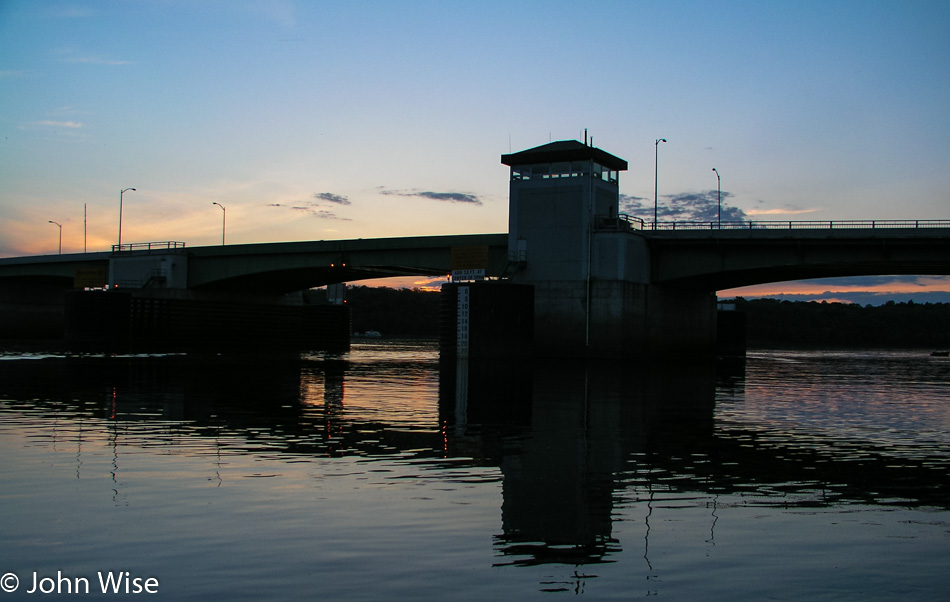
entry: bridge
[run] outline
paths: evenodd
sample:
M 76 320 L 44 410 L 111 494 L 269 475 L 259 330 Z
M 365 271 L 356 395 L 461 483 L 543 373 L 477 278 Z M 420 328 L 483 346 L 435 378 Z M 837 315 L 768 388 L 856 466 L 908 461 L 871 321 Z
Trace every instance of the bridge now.
M 757 284 L 818 278 L 908 274 L 917 275 L 950 275 L 950 220 L 857 220 L 853 221 L 764 221 L 709 223 L 669 223 L 647 233 L 650 240 L 652 282 L 703 291 L 717 291 Z
M 444 276 L 452 270 L 453 250 L 481 249 L 487 278 L 517 281 L 527 263 L 510 254 L 508 234 L 480 234 L 185 247 L 182 243 L 132 243 L 114 251 L 0 259 L 0 326 L 0 334 L 11 329 L 21 335 L 24 323 L 40 324 L 61 313 L 65 291 L 83 285 L 108 285 L 149 297 L 160 296 L 175 288 L 191 291 L 190 297 L 214 300 L 200 319 L 206 322 L 220 312 L 221 299 L 241 299 L 276 303 L 287 294 L 325 285 L 401 276 Z M 626 238 L 632 249 L 642 244 L 637 260 L 625 253 L 628 266 L 603 252 L 609 239 L 599 241 L 595 251 L 598 262 L 590 268 L 595 278 L 638 279 L 636 273 L 647 278 L 654 305 L 675 308 L 671 314 L 654 307 L 639 337 L 662 337 L 680 327 L 691 332 L 704 328 L 687 318 L 697 310 L 682 307 L 681 298 L 755 284 L 812 278 L 903 274 L 950 275 L 950 220 L 817 221 L 762 221 L 711 223 L 686 222 L 650 223 L 621 216 L 598 225 L 598 235 Z M 630 296 L 627 289 L 615 289 L 609 295 Z M 618 314 L 616 307 L 600 307 L 597 311 Z
M 85 253 L 9 258 L 0 258 L 0 287 L 46 283 L 72 289 L 75 280 L 98 269 L 105 279 L 101 284 L 113 284 L 123 288 L 165 287 L 172 278 L 179 287 L 200 291 L 215 292 L 284 294 L 336 283 L 401 276 L 446 276 L 452 269 L 452 250 L 476 247 L 488 249 L 487 261 L 490 274 L 499 274 L 505 265 L 507 234 L 482 234 L 249 244 L 189 247 L 177 242 L 132 243 L 110 252 Z M 146 268 L 122 270 L 122 263 L 141 264 Z M 110 280 L 107 275 L 111 263 L 120 280 Z M 173 265 L 177 259 L 188 267 Z
M 568 354 L 596 355 L 701 352 L 711 349 L 717 335 L 716 291 L 754 284 L 819 277 L 905 274 L 950 275 L 950 220 L 686 222 L 652 223 L 619 214 L 619 172 L 627 169 L 626 161 L 579 141 L 559 141 L 501 157 L 510 168 L 508 233 L 504 234 L 460 235 L 185 247 L 184 243 L 139 243 L 115 247 L 111 252 L 0 259 L 0 330 L 45 303 L 54 314 L 66 289 L 105 288 L 127 291 L 153 323 L 158 300 L 181 299 L 219 309 L 200 311 L 201 320 L 211 321 L 232 301 L 258 304 L 231 320 L 247 329 L 262 304 L 287 305 L 286 295 L 323 285 L 399 276 L 442 276 L 456 268 L 482 271 L 488 282 L 444 287 L 444 296 L 457 295 L 458 303 L 444 302 L 442 320 L 460 324 L 455 336 L 461 350 L 468 345 L 470 317 L 485 332 L 498 325 L 491 338 L 503 339 L 510 330 L 518 327 L 533 349 Z
M 918 275 L 950 275 L 950 220 L 808 221 L 688 222 L 660 222 L 654 226 L 634 218 L 623 220 L 631 235 L 643 237 L 649 249 L 651 282 L 707 292 L 773 282 L 829 277 L 911 274 Z M 126 244 L 122 251 L 0 258 L 0 287 L 44 282 L 71 289 L 78 272 L 93 268 L 107 269 L 111 260 L 180 255 L 187 258 L 187 289 L 228 292 L 256 291 L 283 294 L 336 283 L 404 276 L 446 276 L 452 269 L 452 250 L 476 247 L 487 249 L 486 276 L 503 277 L 508 261 L 508 234 L 477 234 L 185 247 L 181 244 L 143 243 Z M 126 285 L 141 286 L 149 279 L 144 275 Z

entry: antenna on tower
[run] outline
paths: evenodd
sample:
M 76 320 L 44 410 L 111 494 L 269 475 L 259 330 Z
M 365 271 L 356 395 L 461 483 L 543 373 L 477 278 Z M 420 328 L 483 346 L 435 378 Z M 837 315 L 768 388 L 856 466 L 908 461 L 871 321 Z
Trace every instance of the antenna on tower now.
M 584 130 L 584 143 L 586 147 L 588 144 L 588 130 L 586 127 Z

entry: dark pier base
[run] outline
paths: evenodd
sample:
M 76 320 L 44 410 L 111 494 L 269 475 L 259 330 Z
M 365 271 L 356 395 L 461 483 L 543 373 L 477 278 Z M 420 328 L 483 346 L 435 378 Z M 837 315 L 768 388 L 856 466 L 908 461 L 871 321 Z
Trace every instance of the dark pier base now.
M 715 295 L 703 292 L 683 291 L 666 287 L 614 281 L 593 283 L 590 293 L 592 309 L 587 313 L 587 288 L 573 283 L 542 286 L 501 281 L 446 284 L 442 289 L 440 320 L 440 354 L 444 358 L 500 359 L 514 357 L 537 357 L 585 359 L 714 357 L 718 355 L 745 357 L 744 314 L 733 311 L 716 311 Z
M 718 357 L 743 358 L 746 354 L 746 314 L 740 311 L 730 310 L 718 310 L 717 315 L 717 344 L 716 349 Z
M 65 298 L 65 340 L 68 350 L 84 352 L 173 352 L 206 351 L 210 352 L 287 350 L 344 351 L 349 347 L 350 320 L 348 308 L 344 305 L 287 303 L 257 299 L 238 300 L 193 295 L 171 296 L 119 291 L 70 291 Z
M 58 339 L 62 337 L 64 328 L 63 317 L 63 306 L 66 290 L 62 284 L 55 282 L 24 282 L 0 287 L 0 339 Z
M 530 286 L 497 281 L 443 284 L 440 303 L 440 355 L 444 358 L 477 358 L 500 359 L 530 355 L 534 349 L 534 288 Z

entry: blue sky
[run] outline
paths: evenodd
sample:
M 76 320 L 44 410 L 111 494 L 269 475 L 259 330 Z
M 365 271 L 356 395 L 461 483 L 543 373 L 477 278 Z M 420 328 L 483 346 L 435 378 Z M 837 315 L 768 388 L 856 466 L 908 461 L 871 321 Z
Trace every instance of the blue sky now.
M 119 190 L 130 186 L 123 203 L 123 242 L 178 240 L 193 246 L 220 243 L 223 212 L 213 202 L 226 206 L 228 243 L 461 233 L 502 232 L 507 229 L 507 173 L 499 155 L 589 133 L 595 145 L 630 161 L 620 185 L 627 208 L 652 208 L 655 138 L 668 139 L 659 149 L 659 203 L 702 197 L 716 190 L 716 166 L 728 207 L 751 219 L 950 219 L 950 3 L 941 1 L 657 2 L 350 2 L 170 0 L 61 2 L 4 0 L 0 10 L 0 256 L 56 253 L 58 230 L 49 220 L 63 223 L 63 252 L 83 251 L 85 205 L 87 249 L 104 251 L 117 241 Z M 950 289 L 944 280 L 928 279 L 927 290 Z

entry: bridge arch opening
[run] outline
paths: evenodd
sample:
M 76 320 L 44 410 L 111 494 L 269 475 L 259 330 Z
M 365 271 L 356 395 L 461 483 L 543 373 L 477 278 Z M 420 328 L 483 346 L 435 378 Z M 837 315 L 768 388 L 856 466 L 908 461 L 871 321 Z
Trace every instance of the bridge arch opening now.
M 747 299 L 767 298 L 787 301 L 852 303 L 862 305 L 882 305 L 888 302 L 950 303 L 950 275 L 884 274 L 791 280 L 765 283 L 719 290 L 716 295 L 721 299 L 740 297 Z

